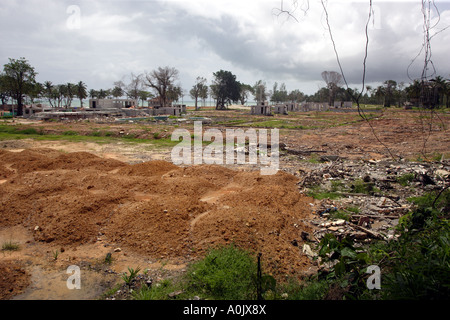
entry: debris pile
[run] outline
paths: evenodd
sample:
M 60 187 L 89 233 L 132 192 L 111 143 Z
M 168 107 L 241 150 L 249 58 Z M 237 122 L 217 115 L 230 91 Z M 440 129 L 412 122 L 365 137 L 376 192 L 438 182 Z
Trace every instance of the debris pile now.
M 309 222 L 316 227 L 311 239 L 318 242 L 326 233 L 333 233 L 340 237 L 348 236 L 356 241 L 363 242 L 369 242 L 373 239 L 382 239 L 389 240 L 396 237 L 396 227 L 401 217 L 411 211 L 413 205 L 409 198 L 420 196 L 427 192 L 439 191 L 450 184 L 450 162 L 409 162 L 386 160 L 348 160 L 337 157 L 332 160 L 323 158 L 321 163 L 315 164 L 309 163 L 298 169 L 301 180 L 298 184 L 301 192 L 316 197 L 316 202 L 311 204 L 315 217 Z

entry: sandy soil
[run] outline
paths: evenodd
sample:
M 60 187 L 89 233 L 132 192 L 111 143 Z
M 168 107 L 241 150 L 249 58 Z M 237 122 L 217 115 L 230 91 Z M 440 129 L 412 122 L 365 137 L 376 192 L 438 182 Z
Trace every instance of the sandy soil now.
M 289 154 L 281 158 L 282 171 L 274 176 L 261 176 L 258 171 L 251 171 L 246 168 L 213 166 L 177 167 L 170 163 L 170 150 L 147 149 L 143 144 L 77 142 L 23 139 L 0 142 L 0 243 L 12 242 L 19 245 L 19 251 L 0 251 L 0 299 L 95 299 L 119 280 L 119 273 L 127 271 L 128 267 L 148 268 L 155 279 L 184 271 L 190 262 L 202 256 L 211 246 L 233 242 L 240 246 L 262 254 L 265 271 L 281 277 L 287 275 L 297 277 L 312 273 L 316 268 L 302 252 L 301 231 L 310 232 L 311 226 L 305 222 L 311 217 L 310 204 L 313 200 L 298 193 L 299 168 L 305 157 Z M 438 154 L 450 157 L 449 116 L 443 113 L 427 128 L 418 113 L 386 113 L 371 122 L 359 121 L 348 124 L 308 130 L 280 130 L 280 139 L 289 149 L 302 151 L 319 150 L 318 155 L 337 155 L 348 158 L 379 159 L 393 156 L 411 159 L 423 154 Z M 69 265 L 82 266 L 82 290 L 69 290 L 66 285 L 67 276 L 66 270 Z M 68 129 L 66 124 L 23 121 L 24 124 L 61 132 Z M 69 129 L 91 130 L 105 125 L 73 123 Z M 135 124 L 108 125 L 108 130 L 139 130 Z M 319 123 L 319 119 L 300 119 L 298 123 Z M 105 266 L 104 259 L 110 252 L 114 263 Z
M 48 147 L 10 151 L 0 150 L 0 160 L 3 176 L 0 186 L 0 242 L 11 241 L 19 244 L 21 250 L 3 253 L 2 262 L 13 262 L 15 277 L 31 283 L 26 291 L 24 284 L 14 286 L 17 299 L 40 299 L 65 298 L 84 299 L 93 298 L 113 283 L 113 277 L 87 271 L 86 281 L 97 285 L 87 285 L 85 292 L 68 290 L 64 281 L 69 277 L 64 273 L 68 265 L 98 264 L 108 253 L 112 253 L 115 261 L 111 268 L 116 273 L 138 265 L 142 268 L 157 269 L 182 270 L 190 262 L 202 256 L 210 248 L 216 245 L 234 243 L 239 246 L 263 254 L 266 271 L 276 275 L 300 276 L 309 270 L 311 263 L 291 241 L 300 241 L 301 231 L 310 231 L 310 227 L 302 222 L 309 216 L 308 203 L 312 200 L 299 194 L 295 184 L 299 179 L 283 171 L 273 176 L 261 176 L 258 171 L 248 172 L 207 165 L 182 168 L 165 161 L 157 160 L 132 165 L 112 158 L 103 158 L 87 152 L 62 152 Z M 120 252 L 113 251 L 120 246 Z

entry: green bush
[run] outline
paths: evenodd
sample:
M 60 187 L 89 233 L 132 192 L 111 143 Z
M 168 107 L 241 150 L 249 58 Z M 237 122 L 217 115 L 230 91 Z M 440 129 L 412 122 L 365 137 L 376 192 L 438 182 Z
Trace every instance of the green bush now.
M 256 286 L 257 264 L 252 256 L 247 252 L 232 245 L 211 250 L 205 258 L 192 265 L 188 273 L 188 285 L 191 291 L 199 292 L 213 299 L 222 300 L 242 300 L 251 299 L 256 297 Z

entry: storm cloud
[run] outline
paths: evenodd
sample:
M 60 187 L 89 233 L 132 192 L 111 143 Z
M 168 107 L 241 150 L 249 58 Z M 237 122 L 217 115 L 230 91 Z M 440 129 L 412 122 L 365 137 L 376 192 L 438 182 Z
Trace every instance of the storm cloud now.
M 224 1 L 190 0 L 101 0 L 91 1 L 25 0 L 21 1 L 3 0 L 0 9 L 0 64 L 6 64 L 9 58 L 25 57 L 35 67 L 41 82 L 48 80 L 59 83 L 84 81 L 90 89 L 111 88 L 114 82 L 132 73 L 138 74 L 164 66 L 176 67 L 180 72 L 180 84 L 187 93 L 199 75 L 212 81 L 212 73 L 221 69 L 233 72 L 241 82 L 252 84 L 261 79 L 269 85 L 284 82 L 289 90 L 299 89 L 309 95 L 324 85 L 321 75 L 322 70 L 339 71 L 321 3 L 313 0 L 284 1 L 284 9 L 289 9 L 293 16 L 279 12 L 281 0 Z M 369 25 L 369 45 L 366 83 L 380 83 L 389 79 L 407 83 L 410 77 L 419 76 L 424 63 L 420 54 L 423 41 L 423 19 L 420 1 L 374 1 L 374 10 Z M 364 30 L 369 11 L 367 3 L 360 1 L 328 1 L 327 6 L 331 28 L 345 77 L 351 87 L 361 86 L 365 39 Z M 437 34 L 432 40 L 433 62 L 437 74 L 449 78 L 450 67 L 446 60 L 450 47 L 450 28 Z M 433 21 L 438 23 L 431 33 L 436 33 L 450 25 L 450 6 L 448 1 L 435 1 L 440 12 L 433 10 Z

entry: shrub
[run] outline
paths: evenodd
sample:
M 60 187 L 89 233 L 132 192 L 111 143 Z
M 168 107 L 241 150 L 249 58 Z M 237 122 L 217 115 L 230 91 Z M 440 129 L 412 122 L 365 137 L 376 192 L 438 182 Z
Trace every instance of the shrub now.
M 233 300 L 242 300 L 256 298 L 256 283 L 255 278 L 257 274 L 257 264 L 252 256 L 247 252 L 232 245 L 227 247 L 223 247 L 211 250 L 205 258 L 193 264 L 188 272 L 188 285 L 190 289 L 197 292 L 201 292 L 214 299 Z

